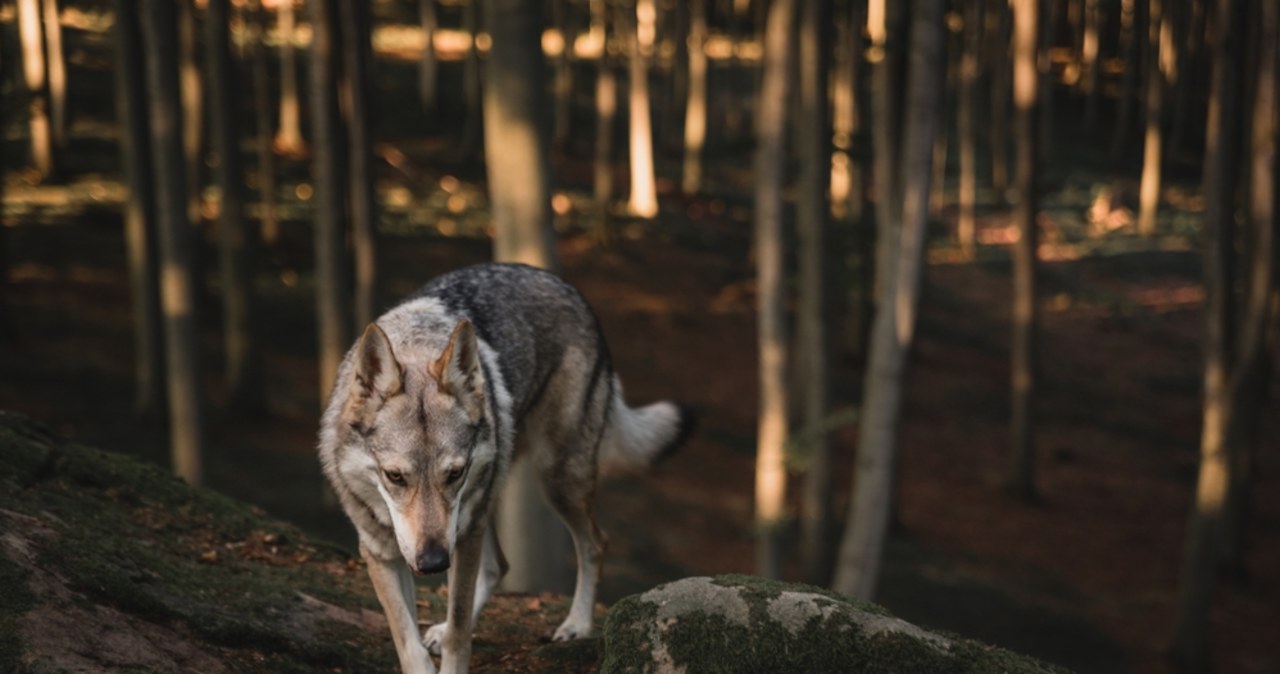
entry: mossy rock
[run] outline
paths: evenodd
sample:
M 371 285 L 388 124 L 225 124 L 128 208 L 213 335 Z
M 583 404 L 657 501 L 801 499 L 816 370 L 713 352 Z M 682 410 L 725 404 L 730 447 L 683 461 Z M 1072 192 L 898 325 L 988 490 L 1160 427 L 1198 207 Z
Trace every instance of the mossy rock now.
M 998 648 L 928 631 L 894 617 L 880 607 L 809 586 L 782 583 L 747 576 L 693 577 L 665 584 L 644 593 L 628 597 L 615 604 L 605 621 L 602 674 L 728 673 L 841 672 L 944 674 L 1052 674 L 1066 671 Z

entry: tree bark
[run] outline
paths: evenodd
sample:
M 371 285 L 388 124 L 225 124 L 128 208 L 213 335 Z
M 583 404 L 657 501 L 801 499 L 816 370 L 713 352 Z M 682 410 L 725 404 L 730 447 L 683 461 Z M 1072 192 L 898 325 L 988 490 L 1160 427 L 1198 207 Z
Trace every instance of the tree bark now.
M 43 0 L 43 12 L 45 39 L 45 45 L 47 49 L 48 85 L 51 119 L 51 136 L 54 146 L 60 149 L 66 147 L 68 130 L 67 105 L 67 72 L 62 41 L 62 28 L 56 0 Z
M 1230 387 L 1229 325 L 1231 320 L 1230 298 L 1233 285 L 1229 272 L 1234 241 L 1234 173 L 1237 166 L 1234 135 L 1237 124 L 1240 93 L 1238 70 L 1245 47 L 1243 40 L 1233 39 L 1242 33 L 1244 1 L 1222 0 L 1217 9 L 1214 63 L 1206 132 L 1204 189 L 1206 242 L 1204 264 L 1205 306 L 1205 354 L 1200 468 L 1184 551 L 1171 653 L 1174 660 L 1187 669 L 1205 669 L 1209 658 L 1209 617 L 1216 580 L 1226 496 L 1231 478 L 1231 463 L 1226 441 L 1231 416 Z
M 548 120 L 547 75 L 540 43 L 542 27 L 537 6 L 522 0 L 490 0 L 483 5 L 493 44 L 484 82 L 484 125 L 486 164 L 495 235 L 494 254 L 495 260 L 517 262 L 558 270 L 552 223 Z M 498 527 L 511 568 L 502 585 L 509 591 L 562 591 L 571 588 L 569 535 L 555 514 L 543 501 L 535 472 L 528 460 L 514 465 L 499 502 Z
M 237 101 L 238 79 L 232 61 L 229 35 L 230 0 L 208 0 L 205 41 L 214 149 L 218 157 L 216 178 L 221 196 L 219 216 L 220 270 L 222 283 L 225 361 L 229 407 L 240 410 L 259 408 L 261 404 L 261 363 L 257 357 L 257 342 L 254 335 L 252 239 L 247 233 L 243 171 L 238 142 L 240 137 Z
M 351 221 L 351 244 L 354 257 L 355 288 L 354 297 L 354 328 L 361 330 L 376 318 L 377 250 L 377 212 L 372 147 L 372 130 L 374 126 L 370 104 L 372 93 L 370 81 L 371 47 L 371 22 L 368 8 L 363 0 L 337 0 L 343 61 L 340 89 L 345 105 L 340 107 L 345 113 L 348 171 L 348 193 Z
M 337 87 L 337 19 L 332 0 L 309 0 L 312 28 L 312 40 L 310 58 L 310 114 L 314 141 L 312 165 L 315 209 L 314 244 L 316 272 L 316 291 L 321 405 L 328 399 L 329 392 L 336 379 L 337 368 L 352 340 L 351 300 L 347 279 L 347 263 L 345 249 L 346 221 L 345 175 L 340 151 L 345 145 L 335 98 Z
M 755 156 L 755 249 L 757 269 L 760 405 L 755 487 L 756 551 L 756 573 L 765 577 L 778 578 L 781 574 L 781 531 L 785 518 L 786 475 L 784 448 L 788 436 L 787 421 L 788 410 L 786 365 L 787 341 L 784 311 L 783 279 L 782 190 L 787 156 L 786 143 L 786 116 L 793 56 L 795 0 L 775 0 L 770 7 L 765 27 L 763 73 L 757 120 L 757 144 Z
M 653 219 L 658 213 L 658 206 L 654 166 L 648 74 L 648 62 L 652 54 L 656 32 L 656 0 L 637 0 L 629 68 L 630 170 L 631 183 L 630 188 L 629 209 L 634 216 Z
M 697 194 L 702 188 L 703 149 L 706 138 L 707 114 L 708 60 L 705 48 L 707 33 L 707 9 L 705 0 L 688 0 L 688 11 L 690 15 L 687 50 L 688 70 L 688 90 L 684 130 L 684 147 L 682 181 L 682 191 L 687 195 Z
M 804 448 L 806 470 L 803 491 L 802 555 L 807 582 L 822 584 L 830 578 L 831 556 L 831 507 L 833 484 L 830 468 L 830 447 L 826 434 L 820 430 L 828 417 L 829 396 L 827 379 L 828 359 L 826 277 L 828 207 L 826 199 L 830 160 L 830 137 L 827 110 L 828 95 L 826 57 L 830 41 L 827 29 L 831 16 L 831 0 L 801 0 L 799 34 L 799 84 L 800 116 L 797 141 L 800 164 L 797 198 L 797 227 L 799 235 L 799 298 L 796 352 L 799 357 L 800 376 L 798 389 L 805 431 L 801 436 L 812 439 L 812 446 Z
M 304 141 L 301 131 L 300 117 L 301 105 L 298 89 L 297 61 L 295 45 L 295 29 L 296 13 L 293 0 L 283 0 L 278 7 L 278 31 L 281 37 L 280 58 L 281 75 L 280 84 L 281 88 L 278 135 L 275 142 L 277 147 L 286 154 L 299 154 L 303 149 Z
M 1033 500 L 1037 495 L 1035 475 L 1034 412 L 1038 376 L 1035 352 L 1038 340 L 1038 320 L 1036 302 L 1037 195 L 1036 188 L 1040 134 L 1035 126 L 1039 123 L 1040 79 L 1036 64 L 1040 37 L 1038 0 L 1016 0 L 1014 4 L 1014 77 L 1015 133 L 1018 141 L 1016 162 L 1018 201 L 1015 206 L 1014 219 L 1019 235 L 1013 251 L 1014 264 L 1012 321 L 1011 464 L 1008 482 L 1011 491 L 1024 500 Z
M 1156 232 L 1156 223 L 1161 182 L 1162 150 L 1161 120 L 1163 92 L 1165 84 L 1161 66 L 1162 58 L 1161 35 L 1164 25 L 1164 19 L 1161 0 L 1148 0 L 1147 23 L 1148 57 L 1146 70 L 1144 156 L 1140 187 L 1140 200 L 1138 230 L 1144 236 L 1153 236 Z
M 187 204 L 185 166 L 181 133 L 181 106 L 178 66 L 178 39 L 174 3 L 169 0 L 147 0 L 141 5 L 142 31 L 150 116 L 150 144 L 154 169 L 159 259 L 161 267 L 161 305 L 163 314 L 171 453 L 173 466 L 177 475 L 193 485 L 201 484 L 203 437 L 195 296 L 195 279 L 192 274 L 193 232 L 185 211 Z
M 114 45 L 117 65 L 115 83 L 116 108 L 121 130 L 121 158 L 128 192 L 124 206 L 125 234 L 132 304 L 135 384 L 134 411 L 141 416 L 158 415 L 164 394 L 164 375 L 156 245 L 157 238 L 149 132 L 146 85 L 137 0 L 117 0 Z
M 30 96 L 29 105 L 29 132 L 31 140 L 32 165 L 42 178 L 48 178 L 54 171 L 54 157 L 52 141 L 52 133 L 49 116 L 49 102 L 45 56 L 44 37 L 41 27 L 41 13 L 39 0 L 17 0 L 17 13 L 19 28 L 19 36 L 22 48 L 22 62 L 25 84 Z
M 901 234 L 879 263 L 888 270 L 872 330 L 871 354 L 864 382 L 864 397 L 853 491 L 833 587 L 836 591 L 868 600 L 875 594 L 888 521 L 907 357 L 912 344 L 922 275 L 933 140 L 939 120 L 942 62 L 945 46 L 942 0 L 919 0 L 912 10 L 908 85 L 902 159 Z

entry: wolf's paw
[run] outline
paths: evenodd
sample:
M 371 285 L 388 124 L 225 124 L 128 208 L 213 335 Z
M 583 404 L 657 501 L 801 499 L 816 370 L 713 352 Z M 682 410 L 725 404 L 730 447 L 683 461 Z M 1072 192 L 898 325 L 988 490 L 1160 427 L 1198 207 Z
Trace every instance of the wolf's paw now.
M 429 627 L 423 634 L 423 642 L 430 654 L 440 656 L 442 651 L 442 646 L 446 631 L 447 623 L 438 623 Z
M 553 635 L 553 641 L 560 642 L 578 639 L 586 637 L 590 634 L 592 627 L 590 620 L 584 621 L 578 621 L 570 617 L 563 622 L 556 630 Z

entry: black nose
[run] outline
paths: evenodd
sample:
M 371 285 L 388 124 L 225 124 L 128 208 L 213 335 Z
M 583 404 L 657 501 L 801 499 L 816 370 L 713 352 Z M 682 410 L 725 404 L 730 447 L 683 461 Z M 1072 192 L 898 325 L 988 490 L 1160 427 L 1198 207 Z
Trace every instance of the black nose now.
M 415 570 L 420 574 L 428 574 L 441 572 L 449 569 L 450 563 L 448 551 L 441 545 L 432 543 L 419 552 L 415 564 Z

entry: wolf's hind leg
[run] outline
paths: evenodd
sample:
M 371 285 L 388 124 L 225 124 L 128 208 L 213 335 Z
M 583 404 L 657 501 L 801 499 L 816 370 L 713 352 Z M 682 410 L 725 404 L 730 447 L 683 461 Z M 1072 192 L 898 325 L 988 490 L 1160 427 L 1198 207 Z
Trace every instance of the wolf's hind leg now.
M 577 573 L 574 596 L 568 616 L 556 630 L 552 638 L 556 641 L 565 641 L 589 636 L 592 629 L 595 597 L 604 545 L 604 537 L 597 527 L 591 510 L 594 490 L 591 480 L 584 480 L 572 486 L 544 477 L 544 485 L 549 500 L 571 532 L 577 559 Z

